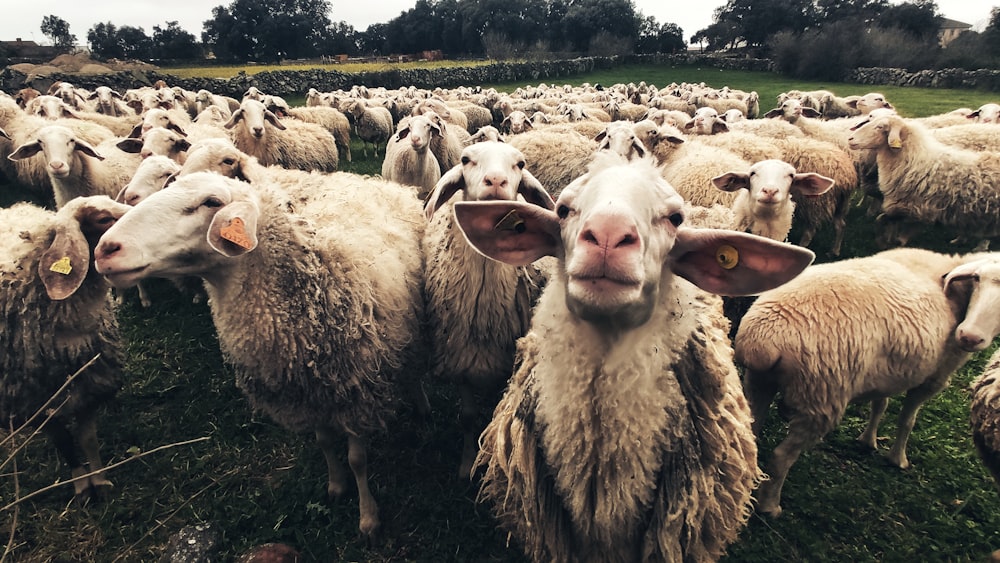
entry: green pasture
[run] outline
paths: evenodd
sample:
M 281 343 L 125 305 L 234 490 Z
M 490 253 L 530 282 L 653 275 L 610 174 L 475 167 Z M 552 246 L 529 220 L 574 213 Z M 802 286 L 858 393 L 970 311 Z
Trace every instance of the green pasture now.
M 13 501 L 67 477 L 53 449 L 41 439 L 31 439 L 3 469 L 0 490 L 0 536 L 9 537 L 5 561 L 157 562 L 172 534 L 187 525 L 207 523 L 216 531 L 223 561 L 232 561 L 249 546 L 284 541 L 299 550 L 307 562 L 524 562 L 517 544 L 496 528 L 488 508 L 476 502 L 477 485 L 455 478 L 461 442 L 456 392 L 439 381 L 426 381 L 434 411 L 429 420 L 419 420 L 401 411 L 387 434 L 376 438 L 369 455 L 372 490 L 380 506 L 384 530 L 380 542 L 370 546 L 358 540 L 356 496 L 328 503 L 325 493 L 325 463 L 311 436 L 292 435 L 250 410 L 222 361 L 207 307 L 165 281 L 150 282 L 153 306 L 142 309 L 133 291 L 125 292 L 120 318 L 127 342 L 127 385 L 103 415 L 100 433 L 107 463 L 128 462 L 110 471 L 117 489 L 109 500 L 82 506 L 70 505 L 71 487 L 59 487 L 11 506 Z M 968 421 L 968 384 L 981 370 L 989 351 L 981 353 L 954 377 L 951 386 L 922 409 L 908 449 L 913 468 L 902 472 L 883 460 L 890 440 L 883 441 L 879 452 L 866 451 L 853 440 L 866 425 L 866 405 L 852 407 L 839 427 L 818 445 L 806 451 L 791 470 L 783 491 L 784 514 L 775 520 L 753 515 L 725 560 L 735 562 L 838 562 L 985 561 L 1000 544 L 1000 495 L 973 450 Z M 906 116 L 923 116 L 997 100 L 987 92 L 793 81 L 775 74 L 690 67 L 624 66 L 613 70 L 544 80 L 556 84 L 651 82 L 658 86 L 684 81 L 758 91 L 765 112 L 781 91 L 827 88 L 841 95 L 881 91 Z M 875 253 L 875 222 L 856 206 L 849 219 L 843 258 Z M 363 156 L 360 141 L 352 143 L 353 162 L 342 161 L 342 169 L 370 175 L 380 172 L 381 158 Z M 931 230 L 913 242 L 939 251 L 964 252 L 971 247 L 951 244 L 952 234 Z M 763 458 L 784 434 L 776 411 L 762 439 Z M 0 184 L 0 205 L 24 198 L 45 199 L 21 187 Z M 821 261 L 829 260 L 830 233 L 822 231 L 812 245 Z M 892 402 L 880 435 L 893 437 L 899 401 Z M 530 82 L 489 85 L 509 92 Z M 162 445 L 169 448 L 141 456 Z

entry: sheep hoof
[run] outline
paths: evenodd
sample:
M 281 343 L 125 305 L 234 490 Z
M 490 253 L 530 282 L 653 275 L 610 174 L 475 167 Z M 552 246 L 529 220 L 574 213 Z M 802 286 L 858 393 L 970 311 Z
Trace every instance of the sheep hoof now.
M 362 516 L 362 517 L 359 523 L 359 531 L 360 537 L 369 549 L 378 545 L 380 537 L 380 523 L 377 517 L 373 519 Z
M 346 490 L 345 484 L 333 481 L 329 481 L 327 487 L 327 494 L 329 499 L 335 501 L 339 500 L 344 494 Z
M 756 512 L 761 515 L 769 518 L 774 519 L 780 517 L 783 511 L 780 505 L 769 508 L 765 508 L 758 505 Z

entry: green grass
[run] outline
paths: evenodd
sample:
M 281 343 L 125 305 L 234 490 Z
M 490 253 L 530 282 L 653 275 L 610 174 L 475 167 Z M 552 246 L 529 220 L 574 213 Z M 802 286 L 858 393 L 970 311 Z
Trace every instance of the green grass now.
M 209 522 L 218 530 L 222 561 L 230 561 L 250 546 L 277 541 L 292 544 L 310 561 L 520 562 L 525 559 L 495 526 L 487 507 L 475 503 L 476 487 L 454 477 L 460 449 L 456 392 L 436 381 L 427 382 L 434 412 L 429 420 L 416 420 L 407 412 L 400 413 L 389 435 L 378 437 L 370 452 L 371 481 L 385 528 L 381 543 L 368 547 L 356 537 L 357 508 L 354 496 L 332 504 L 325 499 L 325 464 L 310 436 L 290 435 L 269 420 L 252 413 L 222 362 L 207 307 L 162 280 L 150 283 L 154 305 L 141 309 L 133 292 L 127 292 L 120 317 L 128 344 L 127 384 L 101 421 L 102 450 L 108 463 L 126 460 L 156 447 L 204 437 L 209 439 L 136 458 L 110 474 L 117 487 L 110 500 L 71 507 L 66 486 L 24 502 L 17 511 L 0 512 L 0 535 L 14 534 L 11 561 L 156 561 L 171 535 L 185 525 Z M 852 407 L 838 428 L 799 459 L 788 476 L 782 500 L 785 513 L 778 520 L 752 516 L 726 561 L 739 561 L 984 561 L 1000 543 L 1000 496 L 976 456 L 969 436 L 967 383 L 981 370 L 987 351 L 957 373 L 950 388 L 924 406 L 909 444 L 910 471 L 888 466 L 882 454 L 865 451 L 854 442 L 866 422 L 866 408 Z M 829 88 L 840 94 L 881 91 L 907 115 L 920 116 L 994 100 L 990 93 L 797 82 L 771 74 L 665 67 L 625 67 L 614 71 L 547 81 L 559 84 L 687 81 L 759 91 L 763 101 L 787 89 Z M 17 457 L 19 492 L 9 465 L 0 479 L 0 500 L 4 504 L 67 477 L 50 445 L 35 439 Z M 856 206 L 849 219 L 844 256 L 873 254 L 874 223 Z M 354 161 L 341 168 L 363 174 L 379 173 L 381 159 L 363 156 L 360 142 L 351 142 Z M 943 251 L 969 249 L 950 245 L 946 235 L 932 230 L 916 239 L 913 244 Z M 763 434 L 763 457 L 784 435 L 776 412 Z M 36 192 L 1 186 L 0 203 L 5 205 Z M 892 401 L 880 435 L 893 436 L 899 403 Z M 821 230 L 813 246 L 824 261 L 831 233 Z M 500 85 L 511 90 L 526 83 Z

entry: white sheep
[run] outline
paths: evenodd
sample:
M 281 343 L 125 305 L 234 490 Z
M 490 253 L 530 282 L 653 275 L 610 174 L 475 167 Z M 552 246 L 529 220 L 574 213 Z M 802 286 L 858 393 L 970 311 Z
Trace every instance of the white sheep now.
M 645 143 L 637 136 L 633 122 L 617 121 L 608 124 L 606 128 L 593 139 L 597 142 L 597 150 L 610 150 L 629 160 L 646 156 L 647 152 Z
M 985 103 L 977 109 L 966 116 L 978 123 L 985 123 L 996 124 L 1000 123 L 1000 104 L 994 103 Z
M 121 94 L 107 86 L 98 86 L 88 99 L 95 104 L 95 112 L 111 116 L 126 116 L 133 115 L 132 110 L 123 102 Z
M 104 475 L 96 431 L 99 407 L 114 397 L 122 385 L 123 352 L 108 284 L 91 268 L 91 252 L 99 236 L 129 209 L 105 196 L 78 198 L 55 213 L 27 203 L 18 203 L 0 211 L 0 313 L 6 321 L 0 335 L 0 378 L 4 390 L 0 397 L 0 414 L 7 425 L 22 426 L 72 375 L 97 356 L 96 362 L 82 371 L 50 405 L 52 416 L 44 425 L 44 430 L 75 478 L 97 472 L 73 482 L 76 498 L 107 495 L 113 485 Z M 33 421 L 36 427 L 45 417 Z M 77 447 L 85 454 L 81 460 Z
M 989 359 L 983 371 L 970 385 L 970 414 L 971 432 L 973 443 L 983 463 L 993 478 L 996 485 L 1000 488 L 1000 350 L 997 350 Z M 992 553 L 991 562 L 1000 558 L 1000 549 Z
M 571 130 L 559 130 L 547 127 L 533 130 L 508 138 L 507 143 L 521 152 L 524 156 L 527 167 L 553 197 L 557 197 L 561 190 L 571 182 L 585 173 L 589 162 L 597 151 L 598 144 L 592 137 L 587 137 Z M 595 121 L 603 130 L 606 124 Z
M 187 138 L 178 132 L 161 127 L 154 127 L 142 133 L 141 139 L 131 137 L 120 140 L 116 144 L 117 148 L 128 153 L 138 154 L 143 160 L 154 155 L 166 156 L 175 161 L 182 164 L 191 145 Z
M 230 131 L 233 142 L 241 150 L 256 157 L 264 165 L 280 165 L 284 167 L 325 172 L 337 171 L 339 160 L 335 137 L 326 129 L 316 124 L 293 120 L 281 120 L 272 112 L 266 109 L 263 103 L 252 99 L 241 102 L 240 108 L 234 111 L 231 118 L 223 126 Z
M 521 110 L 513 110 L 500 122 L 500 129 L 513 135 L 519 134 L 534 128 L 534 124 L 525 112 Z
M 394 124 L 392 116 L 388 109 L 382 106 L 370 105 L 363 99 L 356 99 L 347 104 L 345 113 L 353 117 L 355 129 L 358 136 L 363 142 L 363 154 L 367 159 L 367 147 L 369 143 L 373 146 L 373 153 L 377 158 L 379 145 L 386 143 L 394 131 Z
M 488 141 L 505 142 L 503 136 L 499 130 L 491 125 L 490 125 L 479 128 L 474 134 L 472 134 L 466 142 L 467 145 L 475 143 Z
M 748 294 L 779 285 L 805 268 L 814 256 L 807 250 L 742 233 L 684 227 L 683 200 L 660 175 L 652 159 L 627 162 L 604 150 L 588 173 L 564 189 L 553 211 L 525 202 L 456 202 L 455 215 L 469 242 L 489 257 L 520 267 L 544 256 L 557 256 L 557 265 L 534 311 L 530 332 L 518 342 L 517 366 L 491 422 L 482 435 L 477 467 L 484 469 L 480 498 L 490 502 L 502 527 L 510 531 L 533 561 L 698 561 L 719 559 L 748 519 L 752 491 L 763 476 L 758 468 L 749 412 L 733 361 L 719 299 L 707 293 Z
M 796 206 L 792 193 L 801 197 L 817 197 L 828 191 L 834 184 L 834 180 L 819 174 L 797 172 L 796 168 L 785 161 L 773 159 L 756 162 L 746 170 L 735 170 L 713 178 L 712 183 L 723 191 L 738 192 L 732 206 L 735 221 L 731 228 L 779 241 L 785 241 L 792 226 L 792 220 Z
M 489 260 L 467 244 L 454 218 L 452 206 L 453 201 L 513 200 L 520 196 L 532 203 L 552 210 L 553 200 L 525 166 L 525 158 L 518 150 L 504 143 L 483 142 L 471 145 L 463 150 L 461 163 L 440 179 L 427 201 L 425 212 L 429 220 L 423 240 L 426 268 L 424 289 L 431 346 L 431 373 L 457 386 L 461 402 L 461 423 L 464 439 L 458 473 L 461 478 L 469 478 L 478 447 L 477 439 L 501 394 L 514 362 L 515 341 L 527 331 L 531 308 L 540 293 L 540 273 L 533 266 L 516 267 Z
M 974 345 L 955 336 L 961 318 L 979 315 L 997 316 L 996 303 L 977 302 L 960 280 L 942 283 L 942 278 L 979 256 L 944 255 L 921 249 L 900 248 L 865 257 L 812 266 L 785 286 L 761 294 L 742 320 L 734 341 L 737 362 L 745 366 L 744 386 L 754 415 L 754 427 L 758 435 L 766 422 L 769 405 L 780 391 L 782 408 L 789 420 L 787 436 L 774 450 L 765 469 L 770 478 L 758 491 L 758 511 L 773 515 L 781 514 L 780 495 L 788 470 L 805 448 L 812 446 L 839 423 L 850 401 L 872 401 L 870 421 L 858 440 L 875 450 L 879 422 L 891 396 L 906 393 L 898 420 L 896 440 L 887 456 L 898 468 L 910 467 L 905 448 L 920 406 L 947 386 L 952 373 L 969 359 L 970 351 L 983 345 L 977 340 Z M 976 338 L 991 341 L 999 327 L 992 321 L 988 332 Z
M 130 180 L 120 191 L 114 199 L 119 202 L 130 206 L 134 206 L 150 195 L 164 188 L 181 170 L 181 165 L 173 159 L 164 155 L 152 155 L 143 158 Z
M 289 117 L 323 126 L 332 134 L 336 142 L 338 156 L 342 156 L 348 163 L 352 161 L 350 142 L 351 125 L 345 114 L 336 108 L 320 106 L 316 107 L 300 107 L 288 108 L 284 111 Z
M 94 147 L 76 135 L 72 129 L 59 125 L 48 125 L 35 132 L 33 139 L 18 146 L 7 158 L 14 160 L 25 160 L 40 154 L 53 190 L 57 207 L 61 207 L 75 197 L 98 195 L 116 196 L 124 184 L 128 182 L 141 160 L 139 156 L 123 152 L 115 146 L 115 139 Z
M 347 436 L 349 462 L 358 491 L 360 510 L 359 531 L 370 539 L 380 526 L 377 504 L 368 486 L 367 443 L 373 433 L 383 430 L 397 403 L 396 383 L 404 374 L 420 340 L 422 270 L 420 244 L 424 223 L 419 203 L 412 190 L 388 182 L 372 180 L 329 185 L 326 190 L 311 193 L 310 199 L 288 212 L 289 193 L 267 185 L 252 185 L 207 172 L 182 176 L 168 188 L 148 196 L 103 236 L 95 254 L 97 269 L 119 287 L 127 287 L 146 277 L 202 276 L 224 357 L 234 367 L 237 384 L 253 406 L 293 432 L 314 431 L 328 466 L 327 494 L 339 498 L 348 488 L 347 475 L 334 448 L 340 436 Z
M 418 197 L 422 200 L 429 194 L 441 177 L 441 168 L 430 147 L 433 137 L 441 135 L 440 127 L 430 114 L 423 114 L 402 119 L 396 132 L 390 139 L 387 145 L 381 171 L 382 175 L 385 179 L 418 188 Z
M 469 125 L 468 119 L 465 113 L 451 107 L 442 100 L 435 98 L 428 98 L 419 101 L 411 110 L 411 115 L 419 115 L 429 112 L 434 112 L 447 122 L 463 130 L 468 131 Z
M 968 151 L 945 145 L 935 139 L 924 126 L 896 115 L 886 115 L 870 118 L 857 128 L 848 140 L 853 149 L 870 149 L 876 151 L 879 188 L 883 195 L 881 217 L 886 227 L 884 242 L 907 243 L 912 236 L 927 226 L 936 223 L 965 236 L 989 239 L 1000 234 L 1000 153 Z

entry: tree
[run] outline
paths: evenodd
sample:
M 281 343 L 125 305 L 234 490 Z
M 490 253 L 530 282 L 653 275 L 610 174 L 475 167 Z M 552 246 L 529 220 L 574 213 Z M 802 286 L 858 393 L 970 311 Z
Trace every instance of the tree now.
M 991 11 L 988 25 L 982 34 L 983 38 L 983 42 L 988 53 L 994 56 L 1000 56 L 1000 7 L 994 7 Z
M 168 21 L 165 28 L 154 26 L 151 41 L 151 57 L 156 59 L 177 60 L 190 60 L 202 57 L 202 50 L 194 35 L 179 27 L 178 21 Z
M 601 31 L 610 36 L 622 38 L 633 44 L 638 39 L 641 19 L 637 13 L 631 0 L 575 0 L 569 3 L 565 16 L 561 21 L 564 35 L 568 40 L 570 48 L 576 51 L 587 52 L 592 38 L 596 38 Z
M 101 59 L 112 59 L 110 58 L 148 60 L 152 53 L 152 42 L 142 28 L 127 26 L 117 27 L 110 22 L 94 24 L 87 34 L 87 39 L 92 54 Z
M 654 16 L 643 17 L 639 32 L 639 37 L 635 47 L 636 53 L 671 53 L 685 50 L 685 44 L 683 38 L 683 30 L 675 24 L 671 23 L 658 24 Z
M 70 33 L 70 27 L 68 22 L 55 15 L 48 15 L 43 17 L 40 28 L 41 32 L 51 40 L 54 46 L 62 48 L 70 48 L 74 46 L 76 41 L 76 36 Z
M 329 0 L 274 0 L 270 2 L 258 2 L 254 0 L 234 0 L 228 7 L 220 6 L 213 8 L 213 17 L 203 23 L 202 41 L 207 45 L 211 45 L 217 57 L 224 60 L 241 61 L 253 60 L 271 62 L 287 59 L 314 57 L 320 53 L 331 22 L 329 18 L 331 7 Z
M 879 15 L 876 20 L 877 27 L 898 29 L 917 39 L 935 41 L 940 27 L 937 3 L 932 0 L 916 0 L 914 1 L 891 5 L 885 8 Z

